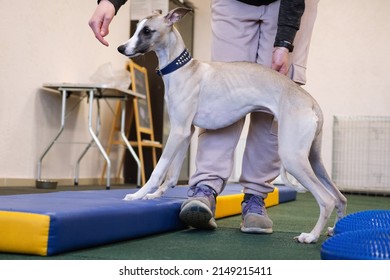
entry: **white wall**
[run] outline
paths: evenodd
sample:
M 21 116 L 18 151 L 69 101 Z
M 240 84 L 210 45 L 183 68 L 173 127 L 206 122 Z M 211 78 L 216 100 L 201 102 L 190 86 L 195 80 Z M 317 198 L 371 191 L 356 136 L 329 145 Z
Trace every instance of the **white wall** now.
M 89 77 L 104 63 L 111 62 L 114 69 L 123 69 L 126 59 L 115 50 L 118 45 L 129 38 L 129 4 L 123 7 L 111 26 L 108 38 L 111 47 L 105 47 L 96 40 L 88 25 L 88 21 L 97 4 L 95 0 L 85 1 L 72 0 L 8 1 L 0 0 L 0 24 L 2 28 L 0 45 L 0 185 L 27 184 L 35 181 L 38 157 L 58 130 L 60 118 L 60 100 L 57 96 L 41 91 L 40 86 L 46 82 L 89 82 Z M 73 178 L 74 163 L 84 145 L 55 144 L 44 160 L 42 177 L 65 179 Z M 84 101 L 69 119 L 61 141 L 85 141 L 90 139 L 87 130 L 87 102 Z M 80 176 L 82 178 L 99 178 L 102 159 L 95 147 L 83 161 Z M 106 118 L 108 126 L 111 114 Z M 103 109 L 107 112 L 107 105 Z
M 390 42 L 390 2 L 386 0 L 365 1 L 361 0 L 321 0 L 319 6 L 319 13 L 312 41 L 308 69 L 308 82 L 305 88 L 317 99 L 323 110 L 325 117 L 323 152 L 324 160 L 329 171 L 331 170 L 332 139 L 332 119 L 334 115 L 350 115 L 354 116 L 365 115 L 390 116 L 390 109 L 390 50 L 388 46 Z
M 390 115 L 390 80 L 388 76 L 390 72 L 390 22 L 389 18 L 390 12 L 390 2 L 386 0 L 376 0 L 372 1 L 360 0 L 321 0 L 319 4 L 318 15 L 315 27 L 310 51 L 307 76 L 308 81 L 305 87 L 317 100 L 322 107 L 325 117 L 323 144 L 323 157 L 327 170 L 331 172 L 332 156 L 332 123 L 334 115 Z M 210 1 L 196 1 L 197 10 L 195 16 L 195 38 L 194 57 L 204 60 L 210 59 Z M 196 149 L 196 138 L 192 145 L 192 153 L 194 156 Z M 190 172 L 194 171 L 193 160 Z M 240 163 L 236 166 L 239 170 Z

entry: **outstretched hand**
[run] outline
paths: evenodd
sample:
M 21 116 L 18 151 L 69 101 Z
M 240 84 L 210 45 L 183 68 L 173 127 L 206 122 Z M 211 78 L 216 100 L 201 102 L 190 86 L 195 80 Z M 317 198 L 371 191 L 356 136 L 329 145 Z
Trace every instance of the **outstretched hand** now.
M 103 38 L 109 34 L 109 26 L 112 20 L 115 15 L 115 8 L 113 4 L 109 1 L 107 0 L 102 0 L 97 7 L 94 13 L 88 23 L 94 33 L 96 38 L 105 46 L 109 46 L 109 43 Z

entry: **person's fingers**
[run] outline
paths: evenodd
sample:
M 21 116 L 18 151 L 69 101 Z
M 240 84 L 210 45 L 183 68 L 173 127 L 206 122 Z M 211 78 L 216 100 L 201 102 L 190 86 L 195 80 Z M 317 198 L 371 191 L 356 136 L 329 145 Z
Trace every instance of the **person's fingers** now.
M 105 34 L 102 30 L 102 22 L 96 20 L 92 18 L 89 22 L 89 25 L 93 32 L 95 36 L 103 45 L 107 46 L 109 45 L 107 41 L 103 38 L 109 33 Z
M 277 65 L 277 64 L 273 62 L 271 68 L 272 70 L 279 71 L 280 65 Z
M 100 32 L 101 36 L 105 37 L 105 36 L 109 34 L 109 26 L 112 20 L 112 18 L 105 17 L 103 20 L 101 27 L 101 31 Z
M 278 71 L 280 71 L 278 72 L 284 75 L 286 75 L 288 71 L 288 68 L 286 64 L 283 64 L 279 69 Z
M 105 45 L 107 46 L 110 44 L 103 38 L 109 34 L 109 26 L 112 20 L 112 18 L 106 18 L 106 16 L 103 20 L 103 21 L 100 28 L 100 33 L 98 37 L 97 37 L 100 42 Z

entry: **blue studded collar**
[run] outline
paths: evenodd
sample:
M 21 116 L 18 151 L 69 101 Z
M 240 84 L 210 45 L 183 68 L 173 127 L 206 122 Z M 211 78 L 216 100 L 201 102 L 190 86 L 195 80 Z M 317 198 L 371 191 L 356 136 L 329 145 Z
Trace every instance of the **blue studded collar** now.
M 156 69 L 156 73 L 160 76 L 166 75 L 170 73 L 175 71 L 183 66 L 188 63 L 191 59 L 192 58 L 191 55 L 187 49 L 185 49 L 178 57 L 166 66 L 160 70 L 161 69 Z

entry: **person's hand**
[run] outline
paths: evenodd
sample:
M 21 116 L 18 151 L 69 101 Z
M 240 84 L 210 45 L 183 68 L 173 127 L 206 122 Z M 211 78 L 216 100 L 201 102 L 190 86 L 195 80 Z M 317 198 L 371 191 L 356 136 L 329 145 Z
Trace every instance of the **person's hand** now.
M 272 60 L 272 64 L 271 68 L 285 75 L 287 74 L 289 66 L 289 52 L 287 48 L 283 47 L 276 47 L 273 52 Z
M 109 1 L 107 0 L 102 0 L 97 7 L 94 13 L 88 23 L 95 35 L 95 36 L 103 45 L 107 46 L 110 44 L 103 38 L 109 34 L 109 25 L 115 15 L 115 8 L 113 4 Z

